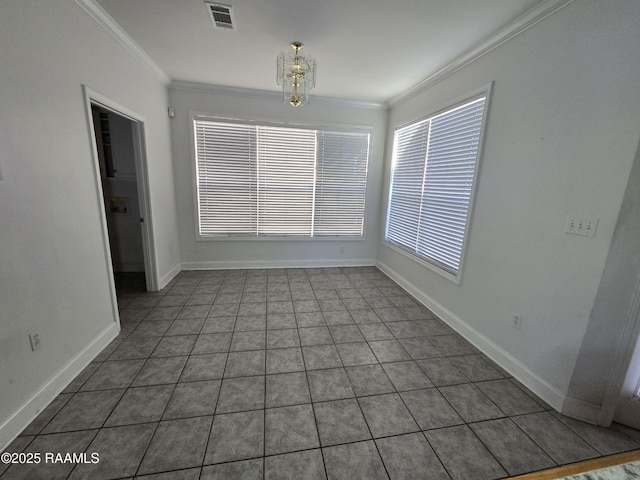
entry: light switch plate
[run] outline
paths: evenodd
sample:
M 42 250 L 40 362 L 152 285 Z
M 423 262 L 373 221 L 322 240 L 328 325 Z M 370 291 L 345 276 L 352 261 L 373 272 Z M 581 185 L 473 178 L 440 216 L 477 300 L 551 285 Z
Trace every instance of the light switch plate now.
M 595 235 L 598 219 L 594 217 L 585 217 L 571 216 L 571 215 L 567 217 L 567 223 L 565 228 L 565 232 L 569 234 L 591 237 L 594 237 Z

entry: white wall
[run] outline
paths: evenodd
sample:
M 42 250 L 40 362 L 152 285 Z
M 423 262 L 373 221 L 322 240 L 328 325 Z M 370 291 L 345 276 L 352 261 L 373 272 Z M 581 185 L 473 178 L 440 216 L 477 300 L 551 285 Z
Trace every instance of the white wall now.
M 0 449 L 64 386 L 64 382 L 96 354 L 100 343 L 108 341 L 117 331 L 109 288 L 109 269 L 104 254 L 101 218 L 102 202 L 96 190 L 92 150 L 82 88 L 83 84 L 144 116 L 157 261 L 160 275 L 167 275 L 179 262 L 168 118 L 166 114 L 167 88 L 72 0 L 58 0 L 54 6 L 43 0 L 1 1 L 0 32 L 0 164 L 3 178 L 0 182 L 0 408 Z M 39 351 L 31 352 L 27 336 L 37 329 L 43 338 Z
M 400 123 L 423 116 L 470 91 L 494 80 L 475 208 L 461 286 L 455 284 L 403 256 L 381 242 L 378 258 L 381 266 L 393 274 L 459 330 L 558 409 L 562 407 L 592 309 L 638 141 L 640 119 L 638 82 L 640 78 L 640 4 L 635 0 L 608 2 L 586 0 L 575 2 L 442 81 L 392 109 L 390 114 L 385 175 L 388 180 L 393 128 Z M 564 234 L 568 214 L 596 216 L 600 221 L 595 239 Z M 524 317 L 521 331 L 509 326 L 514 314 Z
M 386 110 L 376 109 L 330 106 L 311 103 L 298 109 L 282 103 L 278 96 L 242 96 L 217 93 L 213 90 L 201 89 L 170 88 L 170 105 L 175 108 L 176 115 L 171 121 L 173 150 L 182 265 L 184 269 L 207 268 L 240 268 L 317 266 L 330 265 L 373 265 L 376 259 L 380 214 L 380 196 L 382 165 L 386 127 Z M 196 240 L 196 224 L 193 159 L 193 134 L 189 124 L 191 120 L 190 112 L 240 119 L 257 119 L 304 124 L 347 124 L 374 127 L 371 142 L 367 184 L 364 239 L 355 241 L 349 240 L 338 241 L 305 239 L 301 240 L 225 240 L 203 241 Z

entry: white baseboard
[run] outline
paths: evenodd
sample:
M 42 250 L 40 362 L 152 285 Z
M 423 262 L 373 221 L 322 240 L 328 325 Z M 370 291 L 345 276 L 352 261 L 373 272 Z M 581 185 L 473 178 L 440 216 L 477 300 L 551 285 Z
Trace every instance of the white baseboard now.
M 67 386 L 118 334 L 120 329 L 115 321 L 111 325 L 102 330 L 93 341 L 59 370 L 56 374 L 4 421 L 0 425 L 0 451 L 4 450 L 41 412 L 47 406 L 55 399 L 58 394 L 64 390 Z
M 351 267 L 376 266 L 376 259 L 355 259 L 351 260 L 337 259 L 328 260 L 326 259 L 306 259 L 302 260 L 270 260 L 258 261 L 254 260 L 242 261 L 221 261 L 199 262 L 182 262 L 182 270 L 203 270 L 207 269 L 214 270 L 224 269 L 281 268 L 310 268 L 333 267 Z
M 565 395 L 560 391 L 548 383 L 511 355 L 489 339 L 474 329 L 468 324 L 403 277 L 384 263 L 378 261 L 376 266 L 401 286 L 462 336 L 476 347 L 553 408 L 560 412 L 565 401 Z
M 567 395 L 560 411 L 564 415 L 592 424 L 597 425 L 599 422 L 601 414 L 602 406 L 581 400 Z
M 166 274 L 159 279 L 159 282 L 158 289 L 161 290 L 168 285 L 168 284 L 177 274 L 181 272 L 183 268 L 181 264 L 178 264 L 173 268 Z

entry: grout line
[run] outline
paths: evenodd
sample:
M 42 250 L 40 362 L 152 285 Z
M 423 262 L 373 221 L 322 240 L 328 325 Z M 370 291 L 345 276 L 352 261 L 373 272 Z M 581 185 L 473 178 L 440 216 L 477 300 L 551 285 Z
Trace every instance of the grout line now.
M 467 430 L 471 432 L 471 433 L 480 443 L 484 447 L 487 452 L 496 462 L 503 470 L 508 476 L 512 474 L 508 469 L 493 453 L 489 447 L 476 433 L 471 427 L 471 423 L 465 423 Z M 477 423 L 482 423 L 480 422 L 474 422 Z M 491 421 L 490 419 L 486 421 Z
M 311 406 L 314 418 L 314 422 L 318 439 L 318 448 L 320 451 L 324 472 L 325 478 L 329 478 L 329 473 L 328 475 L 326 460 L 323 447 L 322 442 L 320 438 L 320 430 L 318 426 L 318 420 L 315 407 L 311 393 L 311 389 L 308 376 L 308 372 L 306 363 L 306 359 L 304 357 L 304 350 L 303 352 L 303 363 L 305 370 L 304 374 L 308 392 L 309 392 L 309 399 Z M 316 293 L 312 290 L 316 302 L 319 302 Z M 326 325 L 326 320 L 323 313 L 321 313 L 322 317 Z M 301 339 L 299 333 L 299 329 L 297 329 L 299 339 L 301 344 Z
M 602 456 L 608 455 L 598 449 L 595 445 L 588 441 L 588 439 L 584 436 L 580 434 L 578 430 L 571 426 L 571 422 L 568 423 L 564 421 L 556 416 L 554 410 L 547 413 L 549 413 L 553 418 L 561 423 L 573 433 L 577 436 L 589 446 Z M 625 433 L 618 432 L 625 436 L 625 437 L 630 438 Z M 598 428 L 600 427 L 594 426 L 592 428 Z
M 517 423 L 513 421 L 511 417 L 506 417 L 506 419 L 527 437 L 531 440 L 534 445 L 539 448 L 542 453 L 555 465 L 557 466 L 558 464 L 542 446 L 538 445 Z M 469 428 L 478 439 L 492 455 L 504 469 L 509 475 L 515 475 L 510 472 L 506 466 L 502 464 L 499 460 L 493 453 L 489 447 L 476 433 L 470 425 L 469 423 Z M 474 422 L 471 424 L 476 424 L 489 422 L 492 420 L 484 420 L 486 421 Z
M 224 375 L 227 366 L 229 355 L 228 349 L 226 352 L 219 352 L 221 353 L 225 353 L 225 364 L 222 370 L 220 381 L 220 384 L 216 401 L 216 404 L 213 410 L 213 413 L 208 435 L 205 444 L 204 452 L 200 468 L 200 477 L 202 476 L 202 472 L 204 467 L 211 437 L 215 420 L 216 413 L 218 409 L 224 381 Z M 206 318 L 200 330 L 201 332 L 204 327 L 205 322 L 206 324 Z M 237 319 L 237 315 L 234 321 L 234 330 Z M 229 350 L 231 343 L 231 338 L 229 344 Z M 216 292 L 216 296 L 214 299 L 218 297 Z M 195 345 L 196 341 L 194 344 L 195 349 Z
M 375 447 L 376 451 L 386 473 L 388 478 L 392 478 L 385 464 L 376 442 L 376 437 L 374 436 L 368 421 L 363 411 L 358 398 L 356 396 L 355 400 L 361 415 L 370 434 L 371 438 L 367 440 L 360 440 L 363 441 L 371 441 Z M 357 443 L 356 441 L 352 443 Z
M 166 404 L 163 409 L 162 413 L 160 415 L 153 432 L 143 454 L 140 458 L 140 462 L 139 462 L 135 472 L 136 476 L 137 475 L 146 455 L 147 454 L 162 421 L 163 416 L 165 414 L 177 387 L 177 380 L 174 385 L 168 400 Z M 180 372 L 180 374 L 178 377 L 178 381 L 186 364 L 186 360 Z
M 101 430 L 109 427 L 105 427 L 106 422 L 120 404 L 128 391 L 134 388 L 132 384 L 152 358 L 162 358 L 187 357 L 176 382 L 162 385 L 174 385 L 170 396 L 158 422 L 144 422 L 114 426 L 112 427 L 123 427 L 128 425 L 155 424 L 155 428 L 145 451 L 136 470 L 138 471 L 156 434 L 163 417 L 174 395 L 179 383 L 193 383 L 191 382 L 180 382 L 180 378 L 184 372 L 188 359 L 194 356 L 212 354 L 208 352 L 193 353 L 197 340 L 192 343 L 189 353 L 184 355 L 174 354 L 161 357 L 151 357 L 155 352 L 159 351 L 160 343 L 166 338 L 172 338 L 176 335 L 167 335 L 167 331 L 173 326 L 176 321 L 191 320 L 178 318 L 183 311 L 187 312 L 190 307 L 201 307 L 204 311 L 204 305 L 208 305 L 206 315 L 199 329 L 199 333 L 191 336 L 203 335 L 202 331 L 208 319 L 215 319 L 220 317 L 208 317 L 214 305 L 226 305 L 215 302 L 219 295 L 239 293 L 238 308 L 235 313 L 232 332 L 223 332 L 231 335 L 228 348 L 223 352 L 214 353 L 226 355 L 221 379 L 194 380 L 193 382 L 206 381 L 220 381 L 220 386 L 213 415 L 198 415 L 182 417 L 173 420 L 181 420 L 190 418 L 211 417 L 211 424 L 204 451 L 203 459 L 199 468 L 202 470 L 207 451 L 215 417 L 222 414 L 217 413 L 223 382 L 232 378 L 244 378 L 248 376 L 230 377 L 224 378 L 227 369 L 230 353 L 235 353 L 255 351 L 263 351 L 265 368 L 263 374 L 257 375 L 263 377 L 263 400 L 262 404 L 263 416 L 263 474 L 266 474 L 266 458 L 275 455 L 266 455 L 266 439 L 267 435 L 266 420 L 267 401 L 266 383 L 269 376 L 280 375 L 280 373 L 267 374 L 266 358 L 268 350 L 278 350 L 285 347 L 274 349 L 267 348 L 267 337 L 269 330 L 282 330 L 280 329 L 268 329 L 268 313 L 266 309 L 269 303 L 275 301 L 290 302 L 294 308 L 293 317 L 295 321 L 297 335 L 300 346 L 294 348 L 299 348 L 302 353 L 303 369 L 307 389 L 310 393 L 310 388 L 307 363 L 301 343 L 300 329 L 306 329 L 298 322 L 298 316 L 305 313 L 295 311 L 296 302 L 304 302 L 313 300 L 318 303 L 319 313 L 324 320 L 324 324 L 333 342 L 324 345 L 331 345 L 338 353 L 338 358 L 342 359 L 336 345 L 347 345 L 357 343 L 365 343 L 372 352 L 371 343 L 379 340 L 362 340 L 336 343 L 336 338 L 331 330 L 332 327 L 349 326 L 355 326 L 364 337 L 362 325 L 366 324 L 357 322 L 351 313 L 359 309 L 349 310 L 348 305 L 357 306 L 363 305 L 354 299 L 362 298 L 367 306 L 377 315 L 388 312 L 402 316 L 399 320 L 395 317 L 380 318 L 381 322 L 375 322 L 390 331 L 394 341 L 401 345 L 402 350 L 408 353 L 407 347 L 400 341 L 406 338 L 425 338 L 430 342 L 433 337 L 450 336 L 451 332 L 441 332 L 436 335 L 429 335 L 426 329 L 427 325 L 417 325 L 416 322 L 431 321 L 438 321 L 437 317 L 411 320 L 403 309 L 410 308 L 414 306 L 425 308 L 388 277 L 377 269 L 324 268 L 324 269 L 299 269 L 265 270 L 264 275 L 256 276 L 249 275 L 253 270 L 232 270 L 216 271 L 215 276 L 209 276 L 206 272 L 196 275 L 189 272 L 180 272 L 161 293 L 146 294 L 142 293 L 134 294 L 126 293 L 126 303 L 119 311 L 150 310 L 141 318 L 123 322 L 123 326 L 130 325 L 130 331 L 126 336 L 119 339 L 118 346 L 127 340 L 144 340 L 150 338 L 160 338 L 149 354 L 143 358 L 124 358 L 111 360 L 112 355 L 118 347 L 116 347 L 96 369 L 78 388 L 76 392 L 68 392 L 69 398 L 56 413 L 38 433 L 34 435 L 29 444 L 35 440 L 47 426 L 78 393 L 90 392 L 80 390 L 87 383 L 104 363 L 121 361 L 144 360 L 141 367 L 127 387 L 123 388 L 123 392 L 118 401 L 106 417 L 101 427 L 97 429 L 86 450 L 90 447 Z M 236 330 L 238 325 L 239 309 L 242 304 L 265 304 L 265 324 L 263 329 L 253 330 L 247 330 L 246 332 L 264 331 L 265 340 L 264 349 L 231 351 L 231 344 L 236 333 L 240 334 L 246 331 Z M 186 291 L 193 287 L 190 294 L 185 294 L 187 298 L 184 304 L 173 306 L 179 309 L 176 318 L 167 320 L 160 319 L 154 320 L 148 319 L 156 308 L 167 308 L 159 305 L 165 297 L 171 296 L 171 290 L 176 287 L 187 287 L 182 291 Z M 320 291 L 334 291 L 337 298 L 325 300 L 335 301 L 344 308 L 341 312 L 350 319 L 351 323 L 340 323 L 329 325 L 326 320 L 326 314 L 331 312 L 322 309 L 318 296 Z M 368 422 L 362 410 L 359 399 L 379 395 L 395 395 L 399 396 L 404 406 L 417 424 L 416 418 L 406 404 L 400 392 L 384 369 L 377 355 L 373 352 L 377 362 L 369 365 L 379 365 L 385 376 L 390 382 L 394 390 L 392 393 L 364 395 L 356 395 L 354 398 L 363 417 L 375 446 L 381 459 L 380 452 Z M 149 325 L 153 323 L 164 321 L 169 322 L 169 326 L 165 329 L 164 334 L 158 337 L 131 337 L 132 333 L 143 325 Z M 314 402 L 311 394 L 308 399 L 313 412 L 319 447 L 322 457 L 326 475 L 327 473 L 323 450 L 320 440 L 318 425 L 318 421 L 315 410 L 315 405 L 323 402 Z M 405 337 L 403 333 L 405 326 L 397 325 L 392 329 L 388 326 L 399 322 L 406 322 L 418 329 L 419 336 Z M 461 353 L 456 350 L 453 354 L 447 350 L 443 355 L 433 358 L 447 359 L 458 356 L 472 355 L 479 356 L 493 367 L 493 363 L 476 352 Z M 500 417 L 507 418 L 555 463 L 556 463 L 543 448 L 520 427 L 513 419 L 528 414 Z M 201 305 L 186 305 L 194 295 L 209 295 L 212 302 Z M 260 293 L 264 292 L 265 302 L 243 302 L 246 293 Z M 463 423 L 489 452 L 493 456 L 490 449 L 482 441 L 470 426 L 477 423 L 489 422 L 495 419 L 482 420 L 477 422 L 467 422 L 462 419 Z M 556 421 L 560 422 L 564 427 L 590 446 L 602 457 L 602 454 L 569 425 L 554 417 Z M 355 288 L 360 296 L 343 298 L 336 292 L 342 292 L 348 288 Z M 471 384 L 481 392 L 493 404 L 504 414 L 504 410 L 492 401 L 476 384 L 485 382 L 485 380 L 475 382 L 470 380 L 460 384 Z M 286 290 L 289 296 L 289 300 L 270 300 L 269 285 L 275 286 L 271 293 L 274 298 L 285 298 L 277 296 Z M 434 388 L 457 413 L 457 410 L 439 390 L 452 385 L 434 385 L 428 389 Z M 214 293 L 197 293 L 198 287 L 206 285 L 217 291 Z M 410 359 L 401 361 L 409 361 L 417 365 L 425 376 L 433 383 L 427 374 L 417 362 L 424 359 L 415 360 L 409 353 Z M 539 404 L 540 401 L 524 390 L 509 377 L 505 378 Z M 362 295 L 362 290 L 376 288 L 368 293 L 379 293 L 379 295 L 366 297 Z M 447 426 L 420 432 L 430 446 L 425 432 L 449 428 L 451 427 Z M 412 300 L 417 305 L 401 305 L 408 302 L 404 297 Z M 362 442 L 362 440 L 351 442 L 346 442 L 338 445 L 345 445 Z M 256 292 L 246 292 L 248 285 L 251 285 L 251 290 L 260 289 Z M 404 434 L 391 435 L 379 438 L 386 438 L 406 435 Z M 298 403 L 286 406 L 306 405 L 308 403 Z M 440 458 L 432 445 L 431 447 L 439 461 Z M 323 368 L 312 371 L 330 370 L 328 368 Z M 353 389 L 353 383 L 347 375 L 348 380 Z M 106 390 L 121 390 L 118 388 L 107 388 Z M 421 390 L 424 388 L 415 388 L 407 391 Z M 141 387 L 149 387 L 154 385 L 142 385 Z M 344 365 L 340 369 L 346 372 Z M 303 449 L 298 451 L 314 450 L 312 449 Z M 501 465 L 498 459 L 494 457 L 497 463 Z M 154 305 L 148 308 L 147 303 Z M 382 461 L 386 471 L 386 466 L 383 459 Z M 73 471 L 78 467 L 74 467 L 69 474 Z M 240 288 L 241 292 L 234 292 Z M 433 344 L 436 349 L 441 348 Z M 330 402 L 335 400 L 326 400 L 325 402 Z M 104 391 L 100 389 L 91 391 Z M 226 412 L 230 413 L 242 413 L 240 412 Z M 263 290 L 258 286 L 263 285 Z M 177 288 L 174 292 L 180 292 Z M 452 366 L 456 366 L 449 360 Z M 541 408 L 547 408 L 541 404 Z M 538 413 L 550 413 L 548 411 Z M 0 477 L 4 477 L 5 471 Z M 145 301 L 148 297 L 152 299 Z M 374 305 L 378 305 L 377 309 Z
M 553 415 L 547 411 L 541 411 L 543 412 L 524 413 L 526 414 L 515 415 L 511 417 L 508 417 L 528 438 L 549 457 L 550 457 L 556 466 L 568 465 L 565 463 L 561 463 L 557 461 L 552 457 L 551 453 L 546 450 L 539 442 L 522 427 L 516 422 L 512 419 L 515 418 L 524 417 L 532 415 L 550 415 L 553 419 Z M 599 454 L 600 452 L 574 432 L 566 425 L 558 419 L 554 418 L 554 419 L 560 423 L 572 433 Z M 598 458 L 604 455 L 600 455 L 597 457 L 592 458 Z M 582 460 L 588 460 L 587 458 Z

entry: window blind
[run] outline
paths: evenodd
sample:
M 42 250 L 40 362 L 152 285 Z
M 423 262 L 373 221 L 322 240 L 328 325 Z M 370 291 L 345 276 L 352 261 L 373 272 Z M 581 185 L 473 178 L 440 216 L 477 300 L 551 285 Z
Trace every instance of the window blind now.
M 386 239 L 438 266 L 454 276 L 458 275 L 467 228 L 474 179 L 477 166 L 481 131 L 486 100 L 484 96 L 422 121 L 400 129 L 395 133 L 393 169 L 387 218 Z
M 395 133 L 393 156 L 393 174 L 390 191 L 390 200 L 388 208 L 386 234 L 386 238 L 413 251 L 416 251 L 423 190 L 423 185 L 429 126 L 430 122 L 426 120 L 409 126 L 399 130 Z
M 255 129 L 247 125 L 195 121 L 198 214 L 201 235 L 246 235 L 256 230 L 256 209 L 257 205 L 255 163 L 246 160 L 256 156 L 256 138 Z
M 369 136 L 361 134 L 352 134 L 341 132 L 318 131 L 318 151 L 316 181 L 316 190 L 314 220 L 314 236 L 333 235 L 348 235 L 363 236 L 365 198 L 369 144 Z
M 204 117 L 194 117 L 199 232 L 201 236 L 226 236 L 230 235 L 259 236 L 362 236 L 364 231 L 364 215 L 369 142 L 369 133 L 286 127 L 217 121 Z
M 311 235 L 315 173 L 315 132 L 308 130 L 257 126 L 258 136 L 257 163 L 258 235 Z

